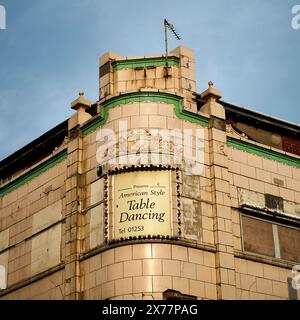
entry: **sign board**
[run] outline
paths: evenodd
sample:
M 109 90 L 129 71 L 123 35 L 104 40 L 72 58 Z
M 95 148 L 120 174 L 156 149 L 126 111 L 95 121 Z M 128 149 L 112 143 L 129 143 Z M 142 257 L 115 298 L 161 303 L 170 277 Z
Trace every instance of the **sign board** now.
M 170 182 L 170 172 L 167 170 L 159 171 L 137 171 L 118 174 L 114 175 L 113 189 L 114 227 L 114 238 L 117 239 L 137 236 L 158 235 L 171 235 L 171 205 Z

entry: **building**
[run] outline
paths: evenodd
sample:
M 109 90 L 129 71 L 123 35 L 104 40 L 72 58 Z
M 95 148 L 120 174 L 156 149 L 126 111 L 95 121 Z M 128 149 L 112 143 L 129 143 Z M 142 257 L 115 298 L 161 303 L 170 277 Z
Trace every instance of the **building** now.
M 167 67 L 165 56 L 125 57 L 109 52 L 100 58 L 99 80 L 99 101 L 92 103 L 81 93 L 70 105 L 75 111 L 71 117 L 13 154 L 1 161 L 0 218 L 0 299 L 299 299 L 300 295 L 297 289 L 297 265 L 300 261 L 300 126 L 222 101 L 220 91 L 210 82 L 207 90 L 200 94 L 196 93 L 194 52 L 190 48 L 178 47 L 169 54 Z

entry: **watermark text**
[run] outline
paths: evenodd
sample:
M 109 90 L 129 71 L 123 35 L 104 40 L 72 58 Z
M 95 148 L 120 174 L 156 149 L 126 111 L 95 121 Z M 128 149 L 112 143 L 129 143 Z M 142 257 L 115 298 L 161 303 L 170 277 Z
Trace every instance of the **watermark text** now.
M 185 173 L 189 175 L 201 175 L 204 168 L 204 129 L 181 129 L 177 128 L 171 129 L 142 128 L 128 129 L 126 120 L 120 120 L 117 132 L 109 128 L 103 128 L 97 131 L 96 141 L 100 144 L 96 152 L 96 157 L 98 164 L 102 165 L 106 163 L 117 165 L 161 164 L 164 165 L 182 165 Z
M 6 289 L 7 285 L 6 280 L 6 268 L 2 265 L 0 265 L 0 290 Z
M 293 17 L 291 23 L 291 27 L 295 30 L 299 30 L 300 28 L 300 4 L 298 5 L 294 5 L 292 8 L 291 12 L 293 15 Z
M 300 289 L 300 265 L 294 265 L 292 269 L 292 273 L 295 274 L 292 280 L 292 285 L 293 289 L 297 290 Z
M 4 30 L 6 29 L 6 10 L 4 6 L 2 5 L 0 5 L 0 31 L 1 29 Z

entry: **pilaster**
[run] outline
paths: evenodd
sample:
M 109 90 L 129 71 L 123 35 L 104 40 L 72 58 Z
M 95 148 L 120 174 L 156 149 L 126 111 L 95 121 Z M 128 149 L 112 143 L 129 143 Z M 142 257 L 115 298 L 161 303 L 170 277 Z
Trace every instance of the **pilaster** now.
M 80 125 L 89 119 L 91 116 L 84 111 L 92 104 L 84 97 L 83 91 L 79 93 L 79 98 L 72 102 L 71 107 L 73 109 L 77 112 L 70 117 L 68 124 L 68 145 L 67 168 L 66 191 L 66 241 L 65 246 L 66 250 L 65 261 L 65 295 L 66 299 L 76 300 L 81 299 L 82 290 L 81 285 L 81 276 L 79 258 L 82 247 L 84 222 L 81 213 L 84 198 L 83 195 L 83 186 L 84 188 L 82 161 L 83 159 L 83 139 L 81 134 Z
M 206 101 L 201 111 L 210 115 L 210 120 L 208 132 L 209 140 L 210 163 L 213 205 L 214 227 L 214 240 L 217 248 L 216 259 L 217 299 L 236 299 L 235 265 L 234 254 L 234 249 L 231 207 L 229 177 L 225 125 L 225 112 L 224 107 L 217 102 L 221 97 L 221 91 L 215 90 L 212 82 L 209 82 L 209 88 L 201 94 L 201 98 Z

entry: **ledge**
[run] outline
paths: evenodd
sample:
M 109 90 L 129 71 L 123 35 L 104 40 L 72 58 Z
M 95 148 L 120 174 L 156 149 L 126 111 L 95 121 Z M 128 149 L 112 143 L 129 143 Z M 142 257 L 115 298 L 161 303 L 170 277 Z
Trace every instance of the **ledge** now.
M 246 203 L 242 203 L 240 207 L 239 208 L 240 211 L 245 212 L 245 214 L 251 214 L 251 216 L 259 217 L 282 223 L 289 224 L 293 225 L 299 228 L 300 222 L 300 217 L 289 214 L 279 211 L 273 209 L 265 208 Z
M 270 257 L 265 256 L 248 252 L 244 252 L 239 250 L 234 250 L 234 257 L 253 261 L 267 264 L 275 266 L 282 267 L 287 269 L 292 270 L 293 266 L 297 264 L 296 262 L 293 262 L 276 258 Z
M 0 290 L 0 297 L 4 296 L 16 290 L 29 285 L 44 278 L 49 275 L 54 273 L 64 268 L 65 267 L 65 263 L 63 262 L 51 268 L 36 275 L 16 283 L 3 290 Z
M 25 242 L 37 236 L 46 231 L 59 224 L 62 224 L 66 222 L 66 218 L 62 218 L 54 222 L 40 230 L 36 232 L 35 232 L 21 240 L 20 241 L 8 246 L 0 251 L 0 255 L 5 252 L 16 247 L 22 243 L 23 242 Z
M 156 57 L 148 58 L 144 57 L 146 58 L 135 59 L 119 60 L 113 61 L 112 65 L 115 70 L 131 69 L 138 68 L 143 68 L 160 67 L 165 66 L 166 62 L 166 61 L 165 57 Z M 168 56 L 168 65 L 171 66 L 179 66 L 180 60 L 178 57 L 172 56 Z

